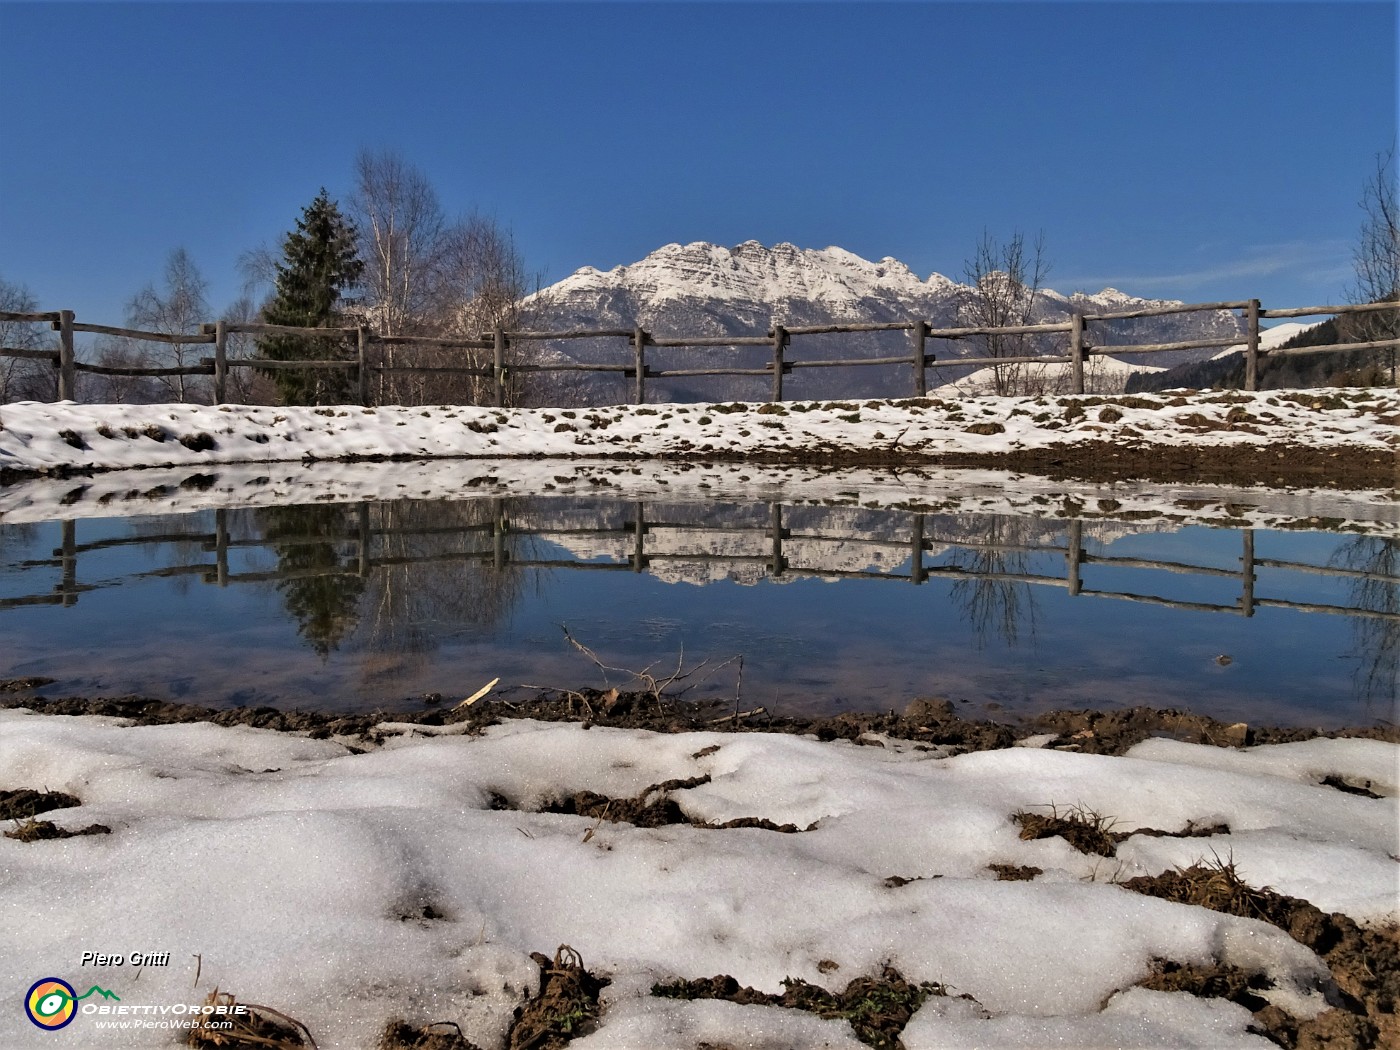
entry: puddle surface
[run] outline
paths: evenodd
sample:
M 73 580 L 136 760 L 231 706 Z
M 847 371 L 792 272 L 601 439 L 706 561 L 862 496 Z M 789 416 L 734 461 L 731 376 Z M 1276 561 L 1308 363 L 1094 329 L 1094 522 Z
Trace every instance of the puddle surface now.
M 946 499 L 947 478 L 935 499 L 907 479 L 898 497 L 872 497 L 870 480 L 824 476 L 816 490 L 776 484 L 735 492 L 691 477 L 680 498 L 664 499 L 665 483 L 627 486 L 594 473 L 556 477 L 565 494 L 520 495 L 491 477 L 482 496 L 456 490 L 451 499 L 314 499 L 312 488 L 244 507 L 212 478 L 187 487 L 192 499 L 159 501 L 165 513 L 107 517 L 111 503 L 56 498 L 49 520 L 0 520 L 0 677 L 51 676 L 45 696 L 141 694 L 214 706 L 245 704 L 360 711 L 434 693 L 455 702 L 498 676 L 506 698 L 524 687 L 636 686 L 628 671 L 686 675 L 676 685 L 793 713 L 900 708 L 914 696 L 947 695 L 966 716 L 1070 706 L 1175 706 L 1227 720 L 1325 726 L 1395 721 L 1400 653 L 1400 542 L 1387 522 L 1298 517 L 1297 495 L 1280 495 L 1291 511 L 1270 517 L 1256 491 L 1213 499 L 1160 499 L 1172 514 L 1135 509 L 1131 494 L 1056 493 L 1027 500 L 1011 478 L 1004 498 Z M 609 670 L 568 643 L 563 627 Z

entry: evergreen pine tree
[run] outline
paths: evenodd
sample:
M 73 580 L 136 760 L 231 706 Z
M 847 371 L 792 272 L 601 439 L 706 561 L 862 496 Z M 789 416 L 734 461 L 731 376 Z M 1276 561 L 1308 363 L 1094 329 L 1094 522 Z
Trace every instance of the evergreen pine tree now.
M 339 308 L 343 295 L 357 284 L 364 265 L 357 255 L 355 231 L 323 187 L 283 241 L 283 260 L 277 264 L 276 294 L 263 312 L 266 323 L 305 327 L 335 327 L 343 323 Z M 321 404 L 346 402 L 350 388 L 350 369 L 271 370 L 283 404 Z M 271 336 L 258 341 L 261 355 L 274 360 L 347 359 L 352 355 L 343 337 L 317 338 L 290 336 Z

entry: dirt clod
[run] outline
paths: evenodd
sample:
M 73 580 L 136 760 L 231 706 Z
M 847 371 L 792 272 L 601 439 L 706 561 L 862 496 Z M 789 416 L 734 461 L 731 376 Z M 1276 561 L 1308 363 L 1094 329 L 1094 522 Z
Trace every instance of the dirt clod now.
M 455 1022 L 439 1022 L 419 1027 L 415 1027 L 400 1019 L 393 1019 L 387 1023 L 376 1046 L 376 1050 L 481 1050 L 476 1044 L 466 1039 Z
M 111 828 L 101 824 L 92 824 L 83 829 L 74 831 L 61 828 L 50 821 L 31 818 L 20 823 L 16 829 L 3 832 L 5 837 L 24 842 L 32 842 L 111 833 Z
M 20 789 L 0 791 L 0 820 L 26 820 L 44 812 L 75 807 L 81 804 L 79 799 L 67 793 Z
M 784 991 L 779 995 L 768 994 L 740 984 L 730 975 L 653 985 L 653 996 L 683 999 L 721 999 L 743 1005 L 769 1005 L 806 1010 L 826 1019 L 847 1020 L 860 1041 L 880 1050 L 896 1050 L 902 1046 L 899 1036 L 913 1015 L 929 996 L 949 994 L 945 986 L 932 982 L 910 983 L 895 968 L 886 965 L 878 977 L 859 977 L 851 981 L 841 993 L 834 993 L 800 979 L 787 978 L 783 980 Z
M 507 1037 L 507 1050 L 560 1050 L 572 1039 L 595 1030 L 599 1008 L 598 999 L 601 990 L 611 982 L 591 973 L 585 968 L 581 955 L 568 945 L 561 945 L 552 959 L 540 953 L 532 953 L 531 957 L 541 968 L 541 986 L 538 994 L 516 1010 Z

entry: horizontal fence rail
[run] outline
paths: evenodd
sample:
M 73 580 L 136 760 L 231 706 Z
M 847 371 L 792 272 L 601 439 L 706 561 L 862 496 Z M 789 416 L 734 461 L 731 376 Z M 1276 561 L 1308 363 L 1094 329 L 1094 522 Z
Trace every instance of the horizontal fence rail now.
M 367 576 L 380 567 L 453 562 L 477 563 L 502 571 L 521 569 L 644 573 L 654 566 L 688 562 L 757 567 L 769 578 L 875 579 L 920 585 L 934 579 L 1025 584 L 1063 589 L 1067 594 L 1148 604 L 1182 610 L 1252 616 L 1262 608 L 1400 622 L 1400 576 L 1255 556 L 1253 529 L 1241 529 L 1238 569 L 1167 560 L 1090 554 L 1084 549 L 1081 520 L 1066 520 L 1064 544 L 1003 543 L 934 534 L 924 513 L 907 514 L 908 536 L 873 538 L 795 531 L 785 524 L 785 505 L 769 503 L 766 522 L 747 524 L 673 522 L 651 515 L 645 501 L 631 504 L 629 518 L 611 526 L 568 526 L 512 521 L 503 499 L 492 499 L 490 522 L 430 527 L 371 526 L 369 503 L 356 504 L 354 529 L 337 534 L 232 537 L 226 510 L 216 510 L 214 532 L 114 537 L 79 544 L 74 520 L 61 522 L 61 546 L 52 550 L 52 559 L 26 563 L 26 569 L 56 568 L 61 578 L 51 593 L 0 598 L 0 610 L 41 605 L 72 606 L 82 594 L 144 578 L 187 576 L 218 586 L 334 576 Z M 1391 610 L 1293 600 L 1280 596 L 1261 597 L 1256 591 L 1260 569 L 1326 576 L 1394 589 Z M 1094 588 L 1084 584 L 1099 566 L 1238 581 L 1239 596 L 1232 604 L 1174 599 L 1157 594 Z M 79 556 L 119 547 L 171 543 L 194 545 L 215 556 L 212 563 L 177 564 L 95 583 L 79 582 Z M 230 551 L 325 546 L 354 548 L 336 557 L 336 564 L 310 569 L 233 572 L 229 560 Z M 791 560 L 792 543 L 825 543 L 889 552 L 899 571 L 846 568 Z M 928 553 L 948 550 L 999 555 L 1047 555 L 1063 562 L 1063 575 L 934 563 Z M 595 554 L 566 557 L 529 557 L 512 547 L 530 549 L 525 541 L 566 542 L 573 537 L 616 542 L 612 560 L 600 561 Z M 376 553 L 376 540 L 434 537 L 476 536 L 481 549 L 428 551 L 415 554 Z M 703 539 L 745 537 L 759 541 L 745 552 L 719 553 L 704 548 Z M 658 549 L 657 533 L 696 534 L 695 550 Z
M 1150 354 L 1241 345 L 1245 358 L 1245 390 L 1257 390 L 1259 360 L 1269 356 L 1346 352 L 1400 347 L 1400 337 L 1284 349 L 1260 347 L 1260 319 L 1400 310 L 1400 301 L 1266 309 L 1256 300 L 1174 305 L 1098 313 L 1074 313 L 1067 322 L 1004 326 L 935 327 L 926 320 L 796 326 L 773 324 L 762 334 L 704 335 L 654 334 L 639 327 L 556 331 L 507 330 L 499 327 L 474 339 L 377 334 L 367 326 L 313 328 L 252 322 L 206 322 L 197 333 L 164 333 L 77 322 L 73 311 L 0 312 L 0 322 L 48 324 L 60 336 L 57 350 L 0 347 L 0 357 L 49 362 L 58 372 L 58 399 L 74 399 L 77 372 L 117 376 L 214 376 L 214 403 L 225 403 L 230 368 L 345 370 L 357 378 L 359 403 L 369 404 L 370 374 L 406 373 L 470 375 L 492 379 L 493 404 L 503 406 L 508 372 L 574 372 L 617 373 L 633 381 L 633 401 L 640 404 L 646 401 L 646 380 L 698 376 L 771 377 L 771 401 L 783 400 L 783 378 L 797 368 L 910 365 L 915 397 L 927 393 L 926 372 L 932 366 L 1070 365 L 1070 392 L 1084 393 L 1086 361 L 1096 356 Z M 1149 344 L 1092 344 L 1089 325 L 1120 320 L 1222 310 L 1241 310 L 1246 331 L 1240 336 Z M 78 361 L 73 346 L 76 332 L 176 345 L 212 345 L 215 355 L 192 364 L 164 368 L 108 366 Z M 878 332 L 908 332 L 909 352 L 893 356 L 816 360 L 791 360 L 787 353 L 794 337 Z M 585 339 L 626 339 L 631 347 L 631 363 L 507 363 L 508 349 L 519 344 Z M 940 362 L 926 350 L 927 341 L 1015 335 L 1067 335 L 1069 345 L 1065 354 L 950 357 Z M 229 359 L 227 341 L 234 334 L 329 339 L 355 344 L 353 357 L 286 360 L 261 358 Z M 646 361 L 647 348 L 770 348 L 772 360 L 760 368 L 718 367 L 652 369 Z M 371 363 L 370 356 L 376 345 L 493 351 L 490 364 L 451 366 Z

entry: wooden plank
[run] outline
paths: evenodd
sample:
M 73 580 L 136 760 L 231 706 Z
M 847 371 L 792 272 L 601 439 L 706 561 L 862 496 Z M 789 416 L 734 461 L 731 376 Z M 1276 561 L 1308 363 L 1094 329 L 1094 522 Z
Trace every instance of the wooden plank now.
M 1213 311 L 1238 309 L 1242 310 L 1248 308 L 1248 301 L 1220 302 L 1144 308 L 1132 310 L 1087 314 L 1083 315 L 1086 321 L 1095 321 L 1138 318 L 1201 311 Z
M 1260 317 L 1276 318 L 1359 312 L 1368 312 L 1392 309 L 1400 309 L 1400 299 L 1370 304 L 1352 304 L 1281 309 L 1260 309 Z
M 1070 322 L 1060 323 L 1000 327 L 938 328 L 930 328 L 928 335 L 933 338 L 959 338 L 976 335 L 999 334 L 1019 334 L 1069 332 L 1072 326 Z
M 1310 613 L 1335 614 L 1375 619 L 1390 620 L 1400 622 L 1400 613 L 1395 613 L 1349 607 L 1334 606 L 1323 604 L 1303 603 L 1281 600 L 1256 598 L 1253 604 L 1257 607 L 1285 609 Z
M 1400 346 L 1400 339 L 1392 339 L 1357 343 L 1333 344 L 1322 346 L 1297 347 L 1286 349 L 1275 349 L 1267 351 L 1267 356 L 1292 356 L 1313 353 L 1340 352 L 1347 352 Z
M 508 340 L 515 341 L 533 340 L 533 341 L 620 337 L 629 338 L 633 333 L 633 329 L 609 329 L 605 330 L 575 330 L 552 332 L 523 332 L 511 331 L 505 333 Z
M 713 376 L 772 376 L 772 367 L 765 367 L 760 369 L 692 369 L 670 370 L 654 370 L 647 373 L 654 378 Z
M 862 323 L 816 325 L 787 327 L 786 331 L 791 335 L 836 334 L 879 332 L 886 331 L 910 331 L 923 322 L 915 321 L 911 322 Z
M 1239 337 L 1192 340 L 1179 342 L 1155 344 L 1134 344 L 1120 345 L 1116 344 L 1096 345 L 1085 349 L 1086 355 L 1097 356 L 1124 354 L 1136 354 L 1157 353 L 1240 345 L 1246 342 Z
M 60 359 L 60 351 L 49 351 L 0 347 L 0 357 L 5 357 L 34 360 L 44 360 L 57 364 Z
M 879 365 L 908 364 L 913 363 L 914 359 L 907 355 L 902 356 L 878 358 L 810 361 L 794 360 L 785 362 L 788 368 L 839 367 L 848 367 Z
M 232 322 L 227 325 L 227 331 L 234 333 L 284 335 L 323 338 L 347 338 L 356 334 L 357 329 L 353 327 L 341 328 L 318 328 L 247 322 Z
M 993 365 L 1018 364 L 1024 363 L 1043 364 L 1063 364 L 1070 363 L 1070 359 L 1066 356 L 1023 356 L 1019 357 L 955 358 L 951 357 L 939 360 L 934 367 L 942 368 L 947 367 Z
M 0 321 L 9 322 L 28 322 L 51 323 L 61 320 L 61 311 L 39 312 L 24 312 L 0 311 Z
M 211 344 L 215 342 L 216 335 L 203 333 L 191 334 L 171 334 L 75 322 L 72 326 L 73 331 L 91 334 L 102 334 L 135 339 L 140 341 L 155 342 L 170 344 Z M 55 322 L 52 327 L 57 330 L 61 322 Z
M 371 341 L 388 345 L 423 346 L 450 349 L 454 348 L 493 349 L 494 339 L 451 339 L 447 338 L 399 335 L 395 336 L 378 336 L 371 333 Z
M 650 345 L 658 347 L 720 347 L 743 346 L 771 346 L 771 336 L 737 336 L 707 337 L 649 336 Z
M 353 360 L 341 361 L 314 359 L 309 360 L 243 359 L 245 360 L 232 360 L 228 362 L 229 367 L 250 367 L 264 369 L 352 369 L 357 368 L 357 362 Z
M 375 374 L 390 373 L 443 374 L 461 374 L 485 377 L 490 377 L 495 374 L 492 368 L 445 366 L 382 365 L 372 365 L 367 367 L 367 371 Z
M 104 366 L 75 361 L 74 367 L 77 371 L 95 374 L 118 376 L 135 376 L 148 377 L 182 375 L 215 375 L 215 365 L 210 361 L 197 366 L 153 368 Z

